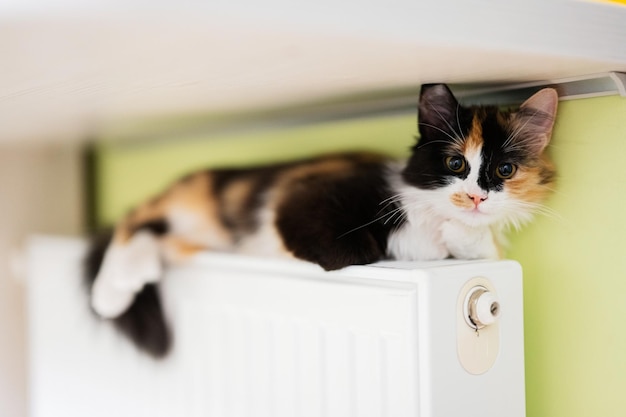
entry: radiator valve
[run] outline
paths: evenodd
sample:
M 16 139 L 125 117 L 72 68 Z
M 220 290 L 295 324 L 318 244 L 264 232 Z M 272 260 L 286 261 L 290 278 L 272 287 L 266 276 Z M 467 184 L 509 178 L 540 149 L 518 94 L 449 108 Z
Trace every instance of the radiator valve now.
M 464 314 L 467 324 L 471 327 L 477 330 L 489 325 L 495 323 L 500 315 L 500 305 L 495 295 L 482 285 L 478 285 L 470 289 L 466 297 L 464 304 Z

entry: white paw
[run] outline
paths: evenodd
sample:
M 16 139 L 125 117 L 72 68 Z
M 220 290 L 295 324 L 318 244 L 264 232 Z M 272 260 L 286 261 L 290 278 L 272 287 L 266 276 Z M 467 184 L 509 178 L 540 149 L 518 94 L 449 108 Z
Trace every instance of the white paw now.
M 489 227 L 471 227 L 454 220 L 448 220 L 443 223 L 441 227 L 442 239 L 453 257 L 460 259 L 480 259 L 484 258 L 491 259 L 498 259 L 498 251 L 491 231 Z
M 133 302 L 135 294 L 141 290 L 145 284 L 158 281 L 162 273 L 162 268 L 158 241 L 152 234 L 145 232 L 139 232 L 133 236 L 131 240 L 124 245 L 112 245 L 108 248 L 99 272 L 93 285 L 91 301 L 93 309 L 101 316 L 105 318 L 113 318 L 118 316 L 128 309 Z

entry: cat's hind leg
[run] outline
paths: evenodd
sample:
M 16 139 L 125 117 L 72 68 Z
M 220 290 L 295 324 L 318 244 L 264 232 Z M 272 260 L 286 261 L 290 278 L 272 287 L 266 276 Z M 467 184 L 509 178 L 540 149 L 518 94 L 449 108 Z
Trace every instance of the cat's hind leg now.
M 147 202 L 131 212 L 117 226 L 113 233 L 94 240 L 85 260 L 85 281 L 91 292 L 91 306 L 100 317 L 111 319 L 112 324 L 123 334 L 130 338 L 138 348 L 155 357 L 162 357 L 169 351 L 173 340 L 159 295 L 158 282 L 167 263 L 184 261 L 199 251 L 209 248 L 222 248 L 231 244 L 232 236 L 220 223 L 219 206 L 213 197 L 211 178 L 207 172 L 202 172 L 184 178 L 158 197 Z
M 166 233 L 168 228 L 160 221 L 152 221 L 146 223 L 125 242 L 121 239 L 116 242 L 111 233 L 96 237 L 85 260 L 85 280 L 91 291 L 91 304 L 96 313 L 103 318 L 110 319 L 115 328 L 133 341 L 139 349 L 157 358 L 165 356 L 171 348 L 173 338 L 162 305 L 157 284 L 163 268 L 162 259 L 172 262 L 181 262 L 204 248 Z
M 84 269 L 84 281 L 90 292 L 90 302 L 94 311 L 103 318 L 109 319 L 115 328 L 133 341 L 138 348 L 154 357 L 163 357 L 171 347 L 172 339 L 161 304 L 157 285 L 153 283 L 143 284 L 143 282 L 157 280 L 160 273 L 160 264 L 158 264 L 158 249 L 155 244 L 158 234 L 164 231 L 164 223 L 154 222 L 144 224 L 143 228 L 124 242 L 125 225 L 119 224 L 116 233 L 107 232 L 94 236 L 85 258 Z M 142 276 L 149 279 L 141 279 Z
M 113 318 L 118 316 L 128 309 L 133 302 L 135 296 L 146 284 L 157 283 L 163 274 L 164 262 L 171 263 L 180 263 L 206 248 L 175 236 L 165 236 L 167 229 L 165 220 L 148 222 L 136 232 L 124 243 L 113 241 L 106 251 L 92 288 L 91 304 L 95 312 L 103 318 Z M 161 222 L 163 226 L 155 226 Z
M 130 307 L 136 294 L 147 284 L 155 283 L 161 278 L 165 263 L 184 261 L 198 251 L 209 248 L 223 249 L 232 244 L 232 234 L 224 226 L 220 220 L 220 206 L 214 197 L 212 178 L 208 172 L 201 172 L 182 179 L 157 198 L 151 200 L 129 213 L 123 221 L 118 224 L 93 281 L 91 301 L 93 309 L 101 316 L 107 318 L 117 317 Z
M 158 237 L 149 231 L 140 231 L 133 234 L 127 241 L 122 243 L 119 239 L 114 238 L 106 251 L 99 271 L 95 278 L 92 290 L 91 305 L 95 312 L 103 318 L 115 318 L 128 309 L 138 292 L 147 284 L 157 282 L 162 273 L 162 265 Z

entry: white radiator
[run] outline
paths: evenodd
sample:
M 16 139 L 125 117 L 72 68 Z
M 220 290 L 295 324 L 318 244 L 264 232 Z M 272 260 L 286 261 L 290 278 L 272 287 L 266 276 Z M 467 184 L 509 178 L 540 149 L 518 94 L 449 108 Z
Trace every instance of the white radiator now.
M 140 354 L 107 324 L 96 321 L 88 310 L 85 292 L 80 283 L 80 265 L 85 246 L 81 240 L 37 237 L 29 243 L 29 293 L 31 417 L 159 417 L 293 417 L 300 416 L 323 417 L 453 417 L 457 416 L 516 417 L 525 416 L 521 269 L 514 261 L 413 263 L 385 262 L 370 266 L 357 266 L 329 274 L 314 265 L 293 261 L 280 261 L 219 254 L 200 255 L 192 265 L 170 271 L 163 282 L 163 295 L 175 336 L 175 348 L 169 357 L 158 362 Z M 497 298 L 501 314 L 495 322 L 477 331 L 464 319 L 468 290 L 482 287 Z M 493 314 L 498 314 L 496 300 L 490 301 Z

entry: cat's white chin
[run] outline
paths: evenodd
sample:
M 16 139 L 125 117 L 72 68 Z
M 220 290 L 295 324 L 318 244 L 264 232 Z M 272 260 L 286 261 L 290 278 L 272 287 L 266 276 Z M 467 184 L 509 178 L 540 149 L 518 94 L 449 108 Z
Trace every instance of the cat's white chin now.
M 483 211 L 474 209 L 474 210 L 461 211 L 453 218 L 470 227 L 486 227 L 491 225 L 497 222 L 498 220 L 496 217 L 489 213 Z

